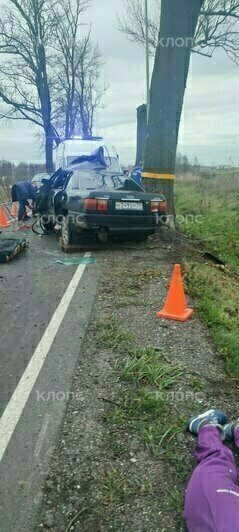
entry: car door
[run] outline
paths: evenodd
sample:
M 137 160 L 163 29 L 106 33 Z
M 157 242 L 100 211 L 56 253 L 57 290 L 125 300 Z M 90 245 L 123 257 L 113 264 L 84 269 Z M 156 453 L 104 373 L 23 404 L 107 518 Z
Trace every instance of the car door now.
M 61 172 L 56 172 L 56 174 L 52 176 L 51 181 L 50 179 L 47 201 L 47 212 L 52 215 L 54 214 L 58 214 L 56 206 L 56 205 L 60 203 L 56 199 L 63 195 L 62 194 L 62 193 L 65 187 L 66 182 L 68 178 L 68 173 L 63 170 L 59 171 Z

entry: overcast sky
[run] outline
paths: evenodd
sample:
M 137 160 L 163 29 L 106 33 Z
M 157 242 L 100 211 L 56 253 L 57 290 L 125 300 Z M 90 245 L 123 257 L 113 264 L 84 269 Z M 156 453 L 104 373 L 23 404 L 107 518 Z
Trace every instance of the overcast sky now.
M 228 59 L 225 54 L 217 52 L 212 60 L 193 54 L 190 74 L 186 93 L 184 109 L 181 127 L 179 149 L 191 158 L 197 156 L 202 164 L 239 164 L 239 68 Z M 116 28 L 116 11 L 121 12 L 123 7 L 123 0 L 92 0 L 92 8 L 88 11 L 87 20 L 92 23 L 92 35 L 99 44 L 103 52 L 105 63 L 103 75 L 103 81 L 109 88 L 104 98 L 104 107 L 98 113 L 95 133 L 104 135 L 117 147 L 121 160 L 126 163 L 134 162 L 135 156 L 136 122 L 136 107 L 145 101 L 145 57 L 144 50 L 129 41 Z M 44 159 L 39 149 L 39 142 L 36 135 L 37 131 L 31 126 L 17 122 L 17 125 L 1 126 L 0 135 L 0 157 L 12 160 L 40 161 Z

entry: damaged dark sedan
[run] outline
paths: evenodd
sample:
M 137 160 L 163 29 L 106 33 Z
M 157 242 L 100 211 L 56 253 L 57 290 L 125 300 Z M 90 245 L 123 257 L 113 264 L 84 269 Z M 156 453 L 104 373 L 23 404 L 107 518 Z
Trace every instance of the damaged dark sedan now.
M 38 192 L 36 208 L 41 217 L 41 224 L 46 229 L 53 229 L 56 223 L 60 223 L 62 227 L 62 238 L 64 246 L 87 240 L 90 233 L 94 233 L 100 241 L 106 242 L 111 235 L 142 240 L 153 234 L 159 224 L 165 221 L 167 207 L 164 195 L 146 193 L 141 187 L 130 178 L 121 173 L 114 173 L 107 168 L 103 153 L 103 148 L 99 148 L 92 156 L 83 156 L 76 158 L 68 168 L 59 170 L 53 174 L 49 180 L 43 180 L 43 185 Z

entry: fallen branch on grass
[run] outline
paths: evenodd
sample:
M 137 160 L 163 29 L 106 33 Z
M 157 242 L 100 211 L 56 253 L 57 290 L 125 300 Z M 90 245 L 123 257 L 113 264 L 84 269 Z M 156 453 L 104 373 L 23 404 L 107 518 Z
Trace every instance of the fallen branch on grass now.
M 116 406 L 120 407 L 122 406 L 118 403 L 109 399 L 107 399 L 102 397 L 98 397 L 98 399 L 104 401 L 102 402 L 106 402 L 112 404 Z
M 83 508 L 82 510 L 78 512 L 70 522 L 65 530 L 65 532 L 69 532 L 72 526 L 76 521 L 84 512 L 88 510 L 88 508 Z

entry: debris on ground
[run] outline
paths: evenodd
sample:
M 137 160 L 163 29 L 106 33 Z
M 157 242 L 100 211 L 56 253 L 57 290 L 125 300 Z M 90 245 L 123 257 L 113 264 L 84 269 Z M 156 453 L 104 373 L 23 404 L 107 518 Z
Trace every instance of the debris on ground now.
M 56 263 L 67 266 L 70 265 L 90 264 L 94 264 L 96 261 L 97 260 L 92 257 L 85 257 L 81 258 L 77 258 L 65 259 L 57 260 Z
M 22 251 L 26 249 L 27 245 L 26 239 L 25 237 L 21 238 L 10 236 L 7 237 L 1 234 L 0 239 L 0 263 L 4 263 L 8 262 L 14 258 Z

